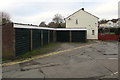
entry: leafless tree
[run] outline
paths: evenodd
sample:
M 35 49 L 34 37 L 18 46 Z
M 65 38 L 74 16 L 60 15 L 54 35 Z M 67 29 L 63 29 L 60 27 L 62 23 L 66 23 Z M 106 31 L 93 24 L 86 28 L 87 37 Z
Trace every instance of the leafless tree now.
M 11 22 L 10 17 L 10 15 L 8 13 L 4 12 L 0 12 L 0 24 L 4 24 L 10 22 Z
M 53 19 L 54 22 L 58 24 L 63 22 L 63 16 L 62 18 L 61 14 L 55 14 L 54 18 Z

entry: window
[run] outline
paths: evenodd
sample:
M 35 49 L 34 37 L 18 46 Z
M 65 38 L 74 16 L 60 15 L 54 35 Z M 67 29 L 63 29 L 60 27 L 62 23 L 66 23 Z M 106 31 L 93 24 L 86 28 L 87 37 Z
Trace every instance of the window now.
M 78 20 L 76 18 L 76 24 L 78 24 Z
M 92 35 L 94 35 L 95 31 L 93 29 L 92 31 Z

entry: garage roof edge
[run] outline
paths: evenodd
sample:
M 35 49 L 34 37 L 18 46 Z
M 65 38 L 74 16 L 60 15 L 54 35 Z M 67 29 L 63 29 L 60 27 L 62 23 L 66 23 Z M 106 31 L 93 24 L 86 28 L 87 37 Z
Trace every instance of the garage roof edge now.
M 54 28 L 42 27 L 32 26 L 26 25 L 14 24 L 14 28 L 18 28 L 31 29 L 36 29 L 49 30 L 59 30 L 57 31 L 62 30 L 62 31 L 69 30 L 86 30 L 88 29 L 83 29 L 77 28 L 73 29 L 75 28 Z

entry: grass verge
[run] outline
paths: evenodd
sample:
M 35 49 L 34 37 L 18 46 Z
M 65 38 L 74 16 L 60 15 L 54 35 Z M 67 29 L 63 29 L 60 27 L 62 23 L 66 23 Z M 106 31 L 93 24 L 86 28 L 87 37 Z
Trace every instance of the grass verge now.
M 55 51 L 58 47 L 59 49 L 60 43 L 53 43 L 46 45 L 41 47 L 41 48 L 36 49 L 26 53 L 21 54 L 23 55 L 18 56 L 15 58 L 4 58 L 2 59 L 3 63 L 11 61 L 23 60 L 27 58 L 29 58 L 40 55 L 49 53 Z

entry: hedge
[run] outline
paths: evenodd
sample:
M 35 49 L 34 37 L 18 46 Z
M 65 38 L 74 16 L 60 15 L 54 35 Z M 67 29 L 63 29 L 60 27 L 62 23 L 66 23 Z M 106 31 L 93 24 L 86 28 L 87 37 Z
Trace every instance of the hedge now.
M 98 31 L 100 33 L 105 33 L 107 29 L 109 33 L 115 33 L 116 35 L 120 35 L 120 27 L 118 28 L 108 28 L 102 29 L 104 28 L 99 28 Z M 105 29 L 106 29 L 106 30 L 105 31 Z

